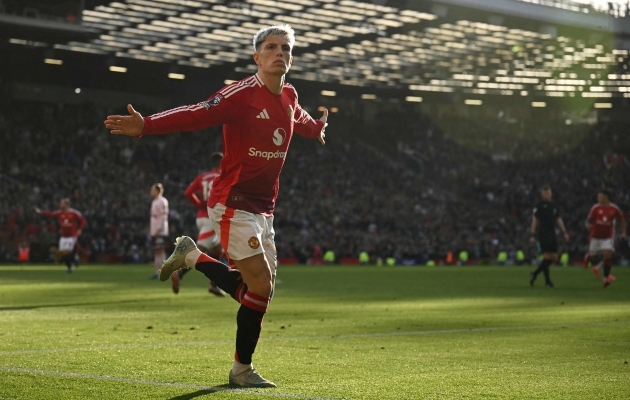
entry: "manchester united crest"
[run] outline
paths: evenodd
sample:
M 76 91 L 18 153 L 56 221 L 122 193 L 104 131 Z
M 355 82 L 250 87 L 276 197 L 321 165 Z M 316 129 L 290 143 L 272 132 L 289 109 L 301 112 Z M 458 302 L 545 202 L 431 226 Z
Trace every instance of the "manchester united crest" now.
M 255 237 L 251 237 L 248 241 L 248 245 L 253 249 L 258 249 L 260 245 L 260 244 L 259 240 Z
M 294 111 L 291 105 L 289 105 L 287 109 L 287 114 L 290 120 L 293 120 L 294 115 Z

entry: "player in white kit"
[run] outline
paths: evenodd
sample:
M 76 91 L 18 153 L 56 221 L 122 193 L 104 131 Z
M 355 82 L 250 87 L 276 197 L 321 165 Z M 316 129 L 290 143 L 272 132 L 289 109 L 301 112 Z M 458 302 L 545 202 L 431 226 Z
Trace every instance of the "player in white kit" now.
M 165 245 L 168 235 L 168 221 L 169 207 L 168 200 L 163 195 L 164 189 L 162 183 L 156 183 L 152 185 L 150 193 L 152 198 L 151 210 L 150 229 L 149 233 L 152 238 L 152 242 L 154 251 L 154 263 L 155 271 L 151 278 L 156 280 L 159 276 L 159 272 L 165 259 Z

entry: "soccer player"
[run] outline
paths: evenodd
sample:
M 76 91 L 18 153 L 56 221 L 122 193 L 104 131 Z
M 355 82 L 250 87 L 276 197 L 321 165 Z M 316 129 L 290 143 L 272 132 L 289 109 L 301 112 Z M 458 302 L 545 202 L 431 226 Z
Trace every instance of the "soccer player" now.
M 207 204 L 211 189 L 215 178 L 220 175 L 220 164 L 224 154 L 220 152 L 215 152 L 210 155 L 210 161 L 212 169 L 197 176 L 184 192 L 184 196 L 198 209 L 196 223 L 198 229 L 197 246 L 200 251 L 207 254 L 216 259 L 221 259 L 223 252 L 219 239 L 209 218 Z M 171 275 L 172 285 L 172 289 L 174 293 L 178 294 L 180 282 L 183 277 L 190 269 L 182 268 Z M 218 287 L 212 280 L 209 287 L 209 292 L 220 297 L 225 297 L 225 292 Z M 200 192 L 200 196 L 196 195 Z
M 538 274 L 542 272 L 544 274 L 546 286 L 551 288 L 555 287 L 553 283 L 550 279 L 549 267 L 555 262 L 558 254 L 555 227 L 558 226 L 563 234 L 565 241 L 569 241 L 569 236 L 567 232 L 562 219 L 559 214 L 559 209 L 552 201 L 552 191 L 549 185 L 545 184 L 540 188 L 540 193 L 543 200 L 535 206 L 531 226 L 531 239 L 532 243 L 538 242 L 539 250 L 543 255 L 543 259 L 540 263 L 537 269 L 530 274 L 530 285 L 533 286 Z
M 59 209 L 52 211 L 42 210 L 35 206 L 34 211 L 46 217 L 56 217 L 60 224 L 61 235 L 58 246 L 58 257 L 67 265 L 67 273 L 73 273 L 73 268 L 72 264 L 75 258 L 74 251 L 78 236 L 80 236 L 87 222 L 80 212 L 70 207 L 70 198 L 63 198 L 59 204 Z
M 221 174 L 214 181 L 208 201 L 209 215 L 226 255 L 237 269 L 232 269 L 198 250 L 190 237 L 177 238 L 174 251 L 161 270 L 160 279 L 164 281 L 180 268 L 193 268 L 203 273 L 241 304 L 237 314 L 237 327 L 235 360 L 229 375 L 230 384 L 248 387 L 276 387 L 274 383 L 264 378 L 253 368 L 252 359 L 260 334 L 263 320 L 273 293 L 277 262 L 273 225 L 273 213 L 279 188 L 279 176 L 294 132 L 307 137 L 319 139 L 323 145 L 328 113 L 325 109 L 322 118 L 315 120 L 299 106 L 296 89 L 284 82 L 285 75 L 291 67 L 294 32 L 289 25 L 277 25 L 261 29 L 254 37 L 254 60 L 259 68 L 256 74 L 221 89 L 207 100 L 194 105 L 180 107 L 144 118 L 128 104 L 129 116 L 109 116 L 104 125 L 114 134 L 134 136 L 196 130 L 223 123 L 223 147 L 225 156 L 221 163 Z
M 607 190 L 602 190 L 598 193 L 597 200 L 598 202 L 592 207 L 588 215 L 586 223 L 586 228 L 590 230 L 590 234 L 589 251 L 586 256 L 584 261 L 587 268 L 589 262 L 597 255 L 601 253 L 603 257 L 603 266 L 604 270 L 603 287 L 609 286 L 612 281 L 617 280 L 614 276 L 610 274 L 612 266 L 612 256 L 614 251 L 615 221 L 619 224 L 619 234 L 622 239 L 626 237 L 626 222 L 623 214 L 617 205 L 610 202 L 611 193 Z M 599 268 L 596 267 L 592 269 L 598 279 L 599 277 Z
M 165 259 L 165 245 L 168 234 L 168 222 L 169 206 L 168 201 L 163 195 L 164 189 L 162 183 L 156 183 L 151 186 L 150 192 L 152 199 L 150 219 L 150 234 L 154 251 L 154 263 L 155 271 L 150 279 L 157 279 L 159 276 L 159 272 Z

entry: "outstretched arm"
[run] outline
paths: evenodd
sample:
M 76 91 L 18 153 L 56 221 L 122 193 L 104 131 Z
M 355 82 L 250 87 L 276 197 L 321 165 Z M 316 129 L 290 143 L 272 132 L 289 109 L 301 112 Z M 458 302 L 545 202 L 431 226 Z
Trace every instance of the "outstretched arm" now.
M 325 143 L 325 129 L 327 125 L 328 110 L 324 108 L 323 115 L 319 120 L 315 120 L 305 111 L 298 105 L 294 113 L 294 126 L 295 132 L 303 136 L 313 138 L 317 138 L 323 146 Z
M 127 104 L 127 109 L 130 115 L 126 116 L 120 115 L 112 115 L 108 116 L 104 123 L 106 128 L 109 129 L 111 134 L 131 136 L 138 136 L 142 135 L 144 126 L 144 120 L 141 114 L 135 110 L 131 104 Z
M 54 217 L 56 216 L 55 212 L 48 211 L 46 210 L 42 210 L 35 206 L 34 209 L 35 212 L 43 216 L 48 217 Z
M 106 128 L 110 130 L 111 134 L 116 134 L 136 137 L 147 134 L 163 134 L 186 131 L 194 131 L 226 123 L 236 119 L 243 108 L 224 98 L 220 93 L 205 101 L 192 105 L 183 106 L 144 117 L 129 104 L 127 108 L 129 115 L 110 115 L 104 122 Z

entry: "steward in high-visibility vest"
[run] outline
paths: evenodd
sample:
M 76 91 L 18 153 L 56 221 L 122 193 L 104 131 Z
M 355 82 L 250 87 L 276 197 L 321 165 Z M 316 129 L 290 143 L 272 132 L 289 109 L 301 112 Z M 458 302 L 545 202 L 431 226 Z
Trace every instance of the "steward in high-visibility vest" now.
M 518 265 L 520 265 L 524 264 L 525 260 L 525 253 L 521 250 L 517 250 L 516 255 L 516 261 Z
M 367 265 L 369 262 L 369 254 L 365 251 L 363 251 L 359 253 L 359 261 L 361 265 Z
M 569 262 L 569 254 L 565 252 L 566 253 L 562 253 L 560 257 L 560 264 L 565 267 L 568 266 Z
M 469 258 L 469 253 L 465 250 L 464 250 L 459 253 L 459 265 L 467 265 Z

